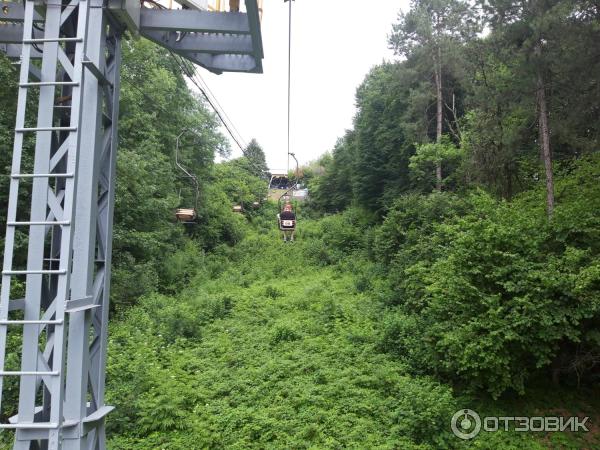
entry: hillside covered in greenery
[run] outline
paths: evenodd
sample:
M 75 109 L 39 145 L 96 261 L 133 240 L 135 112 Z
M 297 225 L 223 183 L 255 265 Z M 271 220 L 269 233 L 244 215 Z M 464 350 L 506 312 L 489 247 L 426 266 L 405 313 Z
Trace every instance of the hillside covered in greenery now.
M 301 169 L 311 197 L 297 207 L 298 231 L 295 243 L 283 243 L 276 228 L 277 205 L 266 201 L 265 154 L 253 140 L 242 158 L 228 159 L 231 151 L 211 109 L 188 88 L 180 68 L 169 55 L 144 39 L 124 41 L 107 392 L 108 403 L 117 406 L 107 419 L 108 448 L 115 450 L 150 449 L 491 449 L 599 448 L 600 264 L 600 8 L 597 2 L 568 0 L 462 2 L 458 0 L 413 0 L 410 9 L 390 19 L 389 43 L 398 59 L 373 67 L 357 90 L 355 122 L 331 151 Z M 472 440 L 459 440 L 450 429 L 452 415 L 468 407 L 483 416 L 590 416 L 590 432 L 482 433 Z M 0 165 L 4 174 L 10 172 L 17 78 L 12 64 L 0 56 Z M 175 140 L 182 134 L 182 161 L 200 180 L 197 225 L 176 224 L 173 210 L 194 203 L 195 191 L 174 165 Z M 18 385 L 7 382 L 1 420 L 16 412 Z M 5 227 L 9 177 L 0 177 L 0 228 Z M 16 261 L 25 260 L 27 243 L 17 238 Z M 10 448 L 12 436 L 0 432 L 0 448 Z M 234 214 L 232 204 L 259 205 Z M 6 370 L 16 370 L 18 360 L 9 358 Z
M 538 362 L 558 343 L 576 335 L 584 339 L 584 327 L 564 325 L 589 314 L 568 303 L 587 304 L 591 311 L 596 297 L 587 283 L 590 272 L 577 273 L 586 257 L 573 248 L 564 258 L 555 257 L 548 268 L 531 256 L 565 226 L 564 222 L 537 238 L 534 225 L 546 219 L 543 208 L 527 206 L 540 200 L 537 194 L 509 205 L 480 192 L 464 200 L 447 193 L 407 199 L 406 208 L 396 210 L 382 226 L 373 224 L 357 209 L 317 220 L 307 218 L 304 211 L 297 243 L 282 243 L 273 224 L 274 207 L 266 207 L 248 226 L 246 237 L 234 247 L 223 245 L 206 255 L 191 249 L 188 255 L 198 271 L 177 295 L 152 294 L 143 298 L 111 330 L 108 392 L 117 409 L 111 418 L 109 431 L 112 449 L 267 448 L 364 448 L 399 449 L 478 448 L 491 449 L 594 448 L 600 444 L 596 433 L 482 433 L 475 441 L 463 442 L 450 433 L 450 417 L 460 408 L 469 407 L 484 415 L 585 415 L 598 419 L 597 391 L 589 381 L 552 388 Z M 498 267 L 487 280 L 488 286 L 503 283 L 517 291 L 535 291 L 542 275 L 548 284 L 545 291 L 515 301 L 514 307 L 491 295 L 483 295 L 470 283 L 491 267 Z M 490 258 L 472 258 L 481 248 L 506 259 L 499 265 Z M 401 248 L 401 253 L 384 263 L 377 255 L 387 253 L 386 246 Z M 547 298 L 547 292 L 572 289 L 570 299 Z M 582 211 L 565 208 L 556 212 L 572 218 Z M 470 214 L 443 215 L 459 206 Z M 525 266 L 532 272 L 518 285 Z M 467 258 L 472 263 L 453 273 Z M 483 235 L 479 248 L 472 243 Z M 498 400 L 492 396 L 508 389 Z M 521 248 L 529 238 L 535 242 Z M 403 271 L 411 276 L 401 281 Z

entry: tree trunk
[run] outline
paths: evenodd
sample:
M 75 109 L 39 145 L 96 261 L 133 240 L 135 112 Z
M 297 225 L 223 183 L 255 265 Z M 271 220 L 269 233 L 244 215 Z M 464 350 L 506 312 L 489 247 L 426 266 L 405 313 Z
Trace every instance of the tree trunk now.
M 546 98 L 544 78 L 542 71 L 538 64 L 536 86 L 537 92 L 538 114 L 538 125 L 541 155 L 544 164 L 546 180 L 546 205 L 548 218 L 552 218 L 554 207 L 554 188 L 552 162 L 552 158 L 550 146 L 550 132 L 548 120 L 547 102 Z M 535 52 L 538 57 L 541 56 L 541 45 L 538 43 L 535 48 Z
M 561 345 L 558 351 L 550 365 L 551 380 L 553 385 L 556 387 L 560 386 L 561 375 L 562 369 L 564 362 L 564 355 L 563 350 Z
M 442 189 L 442 166 L 441 161 L 437 161 L 435 169 L 436 183 L 436 190 L 440 191 L 441 193 Z
M 443 114 L 442 78 L 441 67 L 441 47 L 438 46 L 437 53 L 434 64 L 436 91 L 436 101 L 437 105 L 436 116 L 436 143 L 440 144 L 442 136 Z M 436 166 L 436 189 L 441 192 L 442 189 L 442 168 L 441 161 L 439 161 Z

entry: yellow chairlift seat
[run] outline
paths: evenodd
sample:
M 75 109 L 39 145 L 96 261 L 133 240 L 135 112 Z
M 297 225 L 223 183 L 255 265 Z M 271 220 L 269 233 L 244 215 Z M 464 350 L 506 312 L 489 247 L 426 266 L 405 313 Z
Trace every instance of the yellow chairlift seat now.
M 234 205 L 232 209 L 233 209 L 233 212 L 239 213 L 243 213 L 244 210 L 242 205 Z
M 178 208 L 175 213 L 176 217 L 179 222 L 194 222 L 197 216 L 196 210 L 193 208 Z

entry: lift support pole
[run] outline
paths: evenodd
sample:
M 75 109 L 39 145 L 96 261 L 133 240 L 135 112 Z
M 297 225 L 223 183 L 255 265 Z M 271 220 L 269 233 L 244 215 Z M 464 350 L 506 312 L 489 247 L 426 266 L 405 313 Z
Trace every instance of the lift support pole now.
M 262 42 L 257 0 L 246 0 L 246 12 L 210 12 L 193 9 L 179 10 L 145 9 L 135 0 L 26 0 L 22 2 L 0 2 L 0 49 L 17 61 L 20 71 L 0 303 L 0 407 L 19 412 L 0 427 L 15 431 L 14 450 L 105 450 L 105 416 L 114 408 L 105 404 L 105 378 L 116 160 L 118 135 L 120 48 L 124 32 L 144 36 L 217 74 L 227 71 L 262 73 Z M 27 242 L 27 261 L 19 263 L 14 254 L 17 242 Z M 6 403 L 6 392 L 19 389 L 18 407 Z

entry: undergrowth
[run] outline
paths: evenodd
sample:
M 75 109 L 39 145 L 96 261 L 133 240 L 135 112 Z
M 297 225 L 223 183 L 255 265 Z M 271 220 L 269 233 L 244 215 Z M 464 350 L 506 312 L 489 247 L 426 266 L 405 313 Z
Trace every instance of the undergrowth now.
M 482 433 L 473 441 L 461 441 L 452 434 L 449 421 L 458 408 L 475 408 L 483 415 L 515 415 L 548 413 L 565 401 L 561 391 L 555 391 L 553 401 L 543 403 L 544 391 L 534 392 L 512 401 L 476 395 L 428 374 L 419 374 L 385 346 L 390 291 L 383 266 L 369 258 L 374 238 L 368 219 L 362 220 L 354 212 L 301 222 L 296 243 L 282 243 L 271 221 L 272 206 L 267 206 L 264 212 L 256 214 L 243 241 L 232 247 L 223 245 L 208 254 L 188 248 L 188 259 L 197 266 L 177 295 L 147 295 L 118 322 L 112 324 L 109 347 L 108 390 L 109 403 L 117 407 L 108 420 L 109 448 L 114 449 L 154 449 L 345 448 L 368 449 L 509 448 L 520 449 L 593 447 L 598 442 L 594 433 L 583 435 L 568 434 Z M 581 398 L 587 394 L 568 391 L 571 413 L 582 413 Z M 587 412 L 592 415 L 596 409 L 588 404 Z

